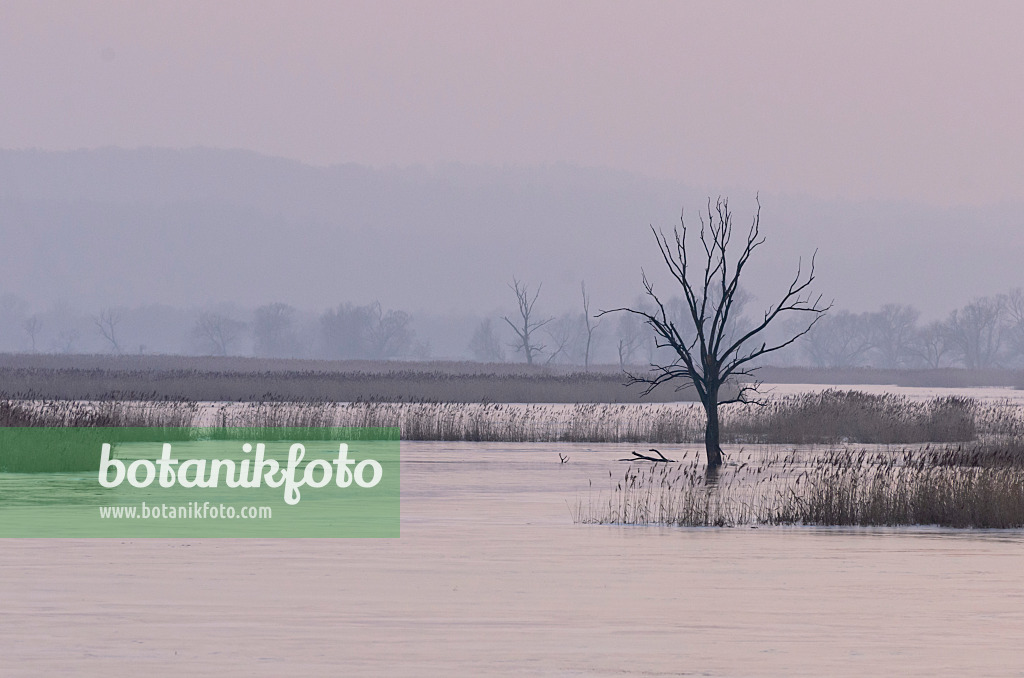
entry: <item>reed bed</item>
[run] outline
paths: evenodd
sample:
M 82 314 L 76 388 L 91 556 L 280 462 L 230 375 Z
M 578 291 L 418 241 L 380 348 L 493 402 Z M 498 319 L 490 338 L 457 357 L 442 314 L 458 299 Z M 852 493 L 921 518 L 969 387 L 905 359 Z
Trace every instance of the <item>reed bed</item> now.
M 93 403 L 68 401 L 46 401 L 36 402 L 0 400 L 0 427 L 17 429 L 34 428 L 49 429 L 51 433 L 32 437 L 6 435 L 0 450 L 0 472 L 31 473 L 94 471 L 99 469 L 99 458 L 96 452 L 106 436 L 98 429 L 110 427 L 122 428 L 126 427 L 145 428 L 154 436 L 167 441 L 191 439 L 194 430 L 193 426 L 200 408 L 197 403 L 179 402 L 130 402 L 106 401 Z M 75 435 L 58 434 L 53 429 L 77 428 Z M 96 444 L 83 444 L 90 439 Z M 96 428 L 95 436 L 88 432 Z
M 183 401 L 110 401 L 88 402 L 60 400 L 48 401 L 0 400 L 0 427 L 110 427 L 187 428 L 193 426 L 200 409 L 199 403 Z
M 399 427 L 403 440 L 490 442 L 625 442 L 675 444 L 702 442 L 706 419 L 700 405 L 685 403 L 613 404 L 532 404 L 358 401 L 340 404 L 332 401 L 287 402 L 199 403 L 192 401 L 105 401 L 97 402 L 0 400 L 0 426 L 225 426 L 264 429 L 279 427 Z M 1020 406 L 980 405 L 971 399 L 946 397 L 919 402 L 892 395 L 870 395 L 854 391 L 828 391 L 773 399 L 765 405 L 727 406 L 721 410 L 722 442 L 730 444 L 772 443 L 799 444 L 966 442 L 978 438 L 1016 438 L 1024 429 Z
M 492 442 L 627 442 L 673 444 L 702 442 L 706 418 L 700 406 L 692 404 L 579 404 L 572 405 L 530 404 L 357 402 L 339 404 L 323 403 L 261 403 L 244 406 L 226 405 L 219 425 L 302 426 L 398 426 L 405 440 Z M 979 416 L 987 417 L 986 432 L 1004 435 L 1018 424 L 1015 417 L 996 407 L 982 408 L 972 399 L 943 397 L 920 403 L 903 397 L 870 395 L 853 391 L 827 391 L 823 393 L 783 397 L 764 405 L 730 406 L 722 410 L 722 441 L 726 443 L 783 443 L 794 444 L 964 442 L 977 438 Z
M 704 438 L 705 416 L 699 405 L 687 403 L 615 404 L 531 404 L 407 402 L 280 402 L 204 403 L 192 401 L 101 401 L 97 402 L 0 400 L 0 426 L 85 427 L 143 427 L 164 429 L 169 440 L 191 435 L 215 436 L 218 428 L 248 428 L 254 438 L 273 435 L 272 428 L 324 428 L 326 436 L 339 428 L 398 428 L 402 440 L 487 442 L 565 442 L 667 444 L 700 443 Z M 923 403 L 896 396 L 870 395 L 853 391 L 830 391 L 773 399 L 763 406 L 730 406 L 722 409 L 722 442 L 728 444 L 812 444 L 885 443 L 890 444 L 970 442 L 972 446 L 960 448 L 958 465 L 983 465 L 995 468 L 1017 465 L 1024 455 L 1024 408 L 1008 403 L 981 405 L 967 398 L 937 398 Z M 0 451 L 2 468 L 20 471 L 41 470 L 40 462 L 29 459 L 12 460 L 10 454 Z M 92 470 L 99 461 L 83 459 L 60 464 L 60 470 Z
M 812 450 L 740 455 L 740 459 L 710 476 L 702 469 L 698 453 L 678 464 L 630 465 L 619 478 L 609 472 L 610 489 L 574 506 L 574 520 L 582 523 L 685 526 L 800 525 L 857 526 L 934 525 L 958 528 L 1024 528 L 1024 466 L 1018 456 L 1015 463 L 989 464 L 990 449 L 965 450 L 963 446 L 927 447 L 921 449 L 831 449 L 819 454 Z
M 844 442 L 873 443 L 957 442 L 973 440 L 977 432 L 975 417 L 980 405 L 973 399 L 955 396 L 939 397 L 923 402 L 892 394 L 875 395 L 856 391 L 827 390 L 819 393 L 808 393 L 772 400 L 762 406 L 748 406 L 729 410 L 723 425 L 729 441 L 798 444 L 832 444 Z

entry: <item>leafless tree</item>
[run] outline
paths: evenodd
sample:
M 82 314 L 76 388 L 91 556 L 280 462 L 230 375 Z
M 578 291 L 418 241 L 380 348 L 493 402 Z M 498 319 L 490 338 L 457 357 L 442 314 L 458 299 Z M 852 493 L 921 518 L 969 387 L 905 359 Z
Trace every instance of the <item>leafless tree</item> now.
M 545 328 L 545 332 L 550 340 L 551 344 L 545 364 L 556 362 L 573 364 L 579 358 L 579 343 L 582 327 L 581 319 L 573 313 L 566 313 L 551 321 Z
M 506 315 L 504 319 L 516 334 L 517 342 L 511 346 L 518 352 L 523 352 L 528 364 L 532 365 L 536 357 L 545 351 L 545 346 L 535 342 L 535 332 L 555 319 L 550 317 L 538 321 L 534 309 L 542 285 L 538 285 L 536 292 L 530 298 L 528 286 L 515 278 L 509 286 L 515 294 L 518 308 L 518 317 L 515 323 Z
M 477 327 L 469 344 L 469 350 L 476 361 L 493 363 L 505 361 L 505 354 L 499 338 L 490 318 L 481 321 Z
M 193 335 L 200 342 L 201 350 L 212 355 L 227 355 L 245 327 L 245 323 L 221 314 L 208 312 L 204 312 L 199 315 L 193 328 Z
M 881 367 L 893 369 L 907 366 L 910 361 L 919 312 L 911 306 L 896 304 L 886 304 L 878 311 L 866 315 L 867 329 L 867 336 L 877 358 L 876 364 Z
M 61 353 L 68 354 L 73 352 L 80 333 L 78 329 L 72 327 L 60 330 L 56 338 L 55 345 L 56 350 Z
M 372 322 L 372 306 L 358 306 L 347 303 L 324 312 L 320 318 L 320 330 L 324 355 L 329 358 L 345 360 L 352 359 L 365 359 L 370 355 L 369 342 L 369 327 Z
M 93 318 L 95 324 L 104 338 L 110 345 L 113 352 L 119 354 L 123 352 L 116 336 L 116 329 L 122 319 L 121 313 L 117 310 L 112 308 L 107 308 L 100 311 L 99 315 Z
M 763 318 L 752 322 L 748 329 L 731 338 L 731 323 L 740 280 L 750 256 L 765 241 L 759 232 L 760 202 L 740 253 L 731 260 L 732 216 L 726 199 L 719 198 L 714 207 L 708 202 L 707 220 L 702 214 L 698 252 L 703 267 L 694 269 L 686 242 L 687 228 L 683 218 L 679 228 L 674 228 L 672 241 L 652 227 L 663 261 L 684 293 L 688 316 L 680 318 L 670 316 L 647 276 L 643 275 L 644 288 L 656 307 L 654 312 L 629 308 L 614 309 L 604 312 L 625 312 L 640 316 L 653 331 L 659 347 L 670 347 L 677 357 L 669 364 L 651 364 L 648 374 L 630 374 L 630 383 L 646 384 L 645 395 L 663 383 L 679 383 L 676 390 L 694 387 L 706 413 L 705 447 L 709 471 L 722 465 L 720 441 L 719 408 L 723 404 L 757 402 L 758 381 L 736 384 L 735 394 L 723 397 L 722 385 L 744 378 L 752 378 L 758 358 L 789 345 L 808 332 L 830 307 L 809 292 L 809 288 L 815 277 L 813 256 L 806 276 L 799 263 L 796 274 L 779 301 L 764 312 Z M 790 336 L 770 344 L 760 339 L 762 332 L 784 313 L 808 314 L 811 318 L 802 329 Z
M 295 357 L 299 351 L 299 342 L 294 329 L 296 309 L 289 305 L 282 303 L 273 303 L 261 306 L 255 309 L 253 317 L 252 331 L 254 340 L 253 350 L 258 357 Z
M 942 368 L 943 358 L 949 351 L 949 345 L 947 339 L 949 332 L 947 325 L 941 321 L 934 321 L 922 327 L 917 329 L 911 345 L 911 352 L 921 364 L 929 368 Z
M 594 333 L 601 321 L 591 317 L 590 310 L 590 298 L 586 290 L 585 281 L 581 281 L 581 289 L 583 305 L 583 317 L 585 332 L 584 363 L 585 371 L 589 370 L 590 359 L 594 338 Z
M 867 331 L 868 324 L 862 314 L 855 314 L 845 310 L 830 314 L 815 325 L 812 332 L 808 333 L 803 348 L 815 367 L 848 367 L 860 365 L 872 347 L 871 339 Z
M 384 311 L 380 303 L 375 301 L 370 307 L 370 322 L 367 339 L 370 351 L 370 357 L 374 359 L 388 359 L 408 354 L 412 350 L 415 334 L 411 326 L 412 318 L 408 313 L 398 310 L 392 310 Z
M 1011 358 L 1016 360 L 1019 364 L 1024 358 L 1024 290 L 1015 287 L 1005 298 L 1005 332 L 1007 345 Z
M 34 354 L 37 350 L 37 341 L 39 333 L 41 329 L 41 322 L 37 315 L 34 314 L 25 319 L 23 324 L 23 328 L 29 336 L 31 344 L 31 350 Z
M 620 369 L 625 370 L 626 366 L 633 364 L 633 356 L 644 340 L 642 333 L 644 323 L 638 316 L 631 314 L 620 316 L 617 326 L 617 332 L 619 337 L 617 346 Z
M 1005 309 L 1005 297 L 983 297 L 974 300 L 963 307 L 952 312 L 946 324 L 947 332 L 946 339 L 952 351 L 966 368 L 973 369 L 990 367 L 996 364 L 1002 343 L 1002 325 Z
M 427 344 L 414 345 L 415 333 L 411 326 L 412 319 L 407 312 L 396 310 L 384 310 L 381 304 L 376 301 L 368 305 L 358 306 L 347 304 L 340 305 L 335 309 L 330 309 L 321 316 L 320 322 L 322 338 L 326 355 L 336 359 L 385 359 L 409 355 L 416 349 L 421 353 L 427 348 Z

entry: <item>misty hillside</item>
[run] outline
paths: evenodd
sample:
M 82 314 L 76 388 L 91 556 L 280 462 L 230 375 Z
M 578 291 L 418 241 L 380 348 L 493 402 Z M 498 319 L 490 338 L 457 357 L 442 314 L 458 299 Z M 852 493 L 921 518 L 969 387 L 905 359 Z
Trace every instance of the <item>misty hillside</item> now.
M 0 294 L 13 294 L 39 306 L 62 300 L 85 307 L 151 303 L 192 306 L 224 302 L 249 305 L 280 301 L 315 311 L 347 301 L 440 313 L 490 314 L 512 306 L 507 284 L 513 276 L 544 286 L 540 302 L 554 312 L 576 306 L 580 279 L 586 279 L 597 308 L 629 303 L 640 291 L 640 266 L 660 280 L 659 259 L 646 225 L 672 227 L 683 204 L 692 220 L 707 196 L 697 167 L 685 186 L 617 171 L 571 167 L 494 168 L 447 165 L 430 168 L 373 168 L 356 165 L 317 167 L 248 152 L 212 150 L 104 149 L 74 152 L 0 151 Z M 749 289 L 776 289 L 791 277 L 798 257 L 818 250 L 819 290 L 845 308 L 864 310 L 892 300 L 914 304 L 935 317 L 974 297 L 1024 284 L 1024 207 L 948 210 L 905 204 L 846 203 L 762 194 L 762 230 L 769 240 L 751 266 Z M 731 195 L 737 228 L 748 227 L 755 190 L 718 190 Z

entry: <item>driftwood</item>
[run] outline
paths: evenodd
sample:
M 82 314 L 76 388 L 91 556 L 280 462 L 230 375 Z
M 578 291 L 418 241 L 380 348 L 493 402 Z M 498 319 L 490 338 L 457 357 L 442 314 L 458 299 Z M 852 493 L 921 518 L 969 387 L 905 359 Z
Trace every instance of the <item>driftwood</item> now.
M 569 460 L 569 456 L 567 455 L 563 455 L 562 453 L 558 453 L 558 455 L 560 459 L 560 463 L 562 464 L 566 464 Z
M 633 457 L 620 459 L 617 461 L 623 461 L 632 462 L 640 460 L 649 461 L 657 463 L 673 463 L 676 461 L 674 460 L 666 458 L 659 450 L 651 448 L 647 451 L 655 453 L 659 456 L 656 457 L 642 454 L 636 451 L 632 451 Z

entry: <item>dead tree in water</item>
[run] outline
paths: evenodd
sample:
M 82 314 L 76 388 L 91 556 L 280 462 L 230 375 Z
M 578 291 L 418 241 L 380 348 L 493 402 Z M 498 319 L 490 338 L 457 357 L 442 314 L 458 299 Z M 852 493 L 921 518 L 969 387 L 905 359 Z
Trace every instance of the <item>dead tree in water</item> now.
M 739 296 L 739 283 L 750 256 L 764 241 L 759 230 L 760 202 L 740 253 L 731 261 L 732 216 L 726 199 L 719 198 L 713 208 L 709 199 L 707 215 L 701 215 L 697 268 L 691 262 L 691 252 L 687 248 L 687 227 L 683 218 L 672 239 L 652 227 L 663 261 L 684 293 L 687 318 L 671 317 L 644 272 L 643 285 L 655 308 L 649 311 L 621 307 L 601 313 L 624 312 L 638 315 L 654 332 L 657 348 L 671 348 L 677 357 L 669 364 L 652 362 L 648 373 L 628 375 L 630 384 L 645 384 L 644 396 L 665 383 L 677 383 L 676 389 L 695 388 L 706 414 L 705 446 L 709 470 L 722 465 L 720 438 L 719 407 L 726 404 L 755 402 L 759 382 L 738 383 L 741 378 L 751 377 L 757 366 L 754 361 L 764 355 L 786 347 L 808 332 L 831 307 L 808 291 L 814 279 L 814 256 L 806 276 L 800 263 L 793 280 L 779 301 L 766 310 L 762 319 L 744 327 L 739 326 L 733 316 Z M 788 312 L 809 314 L 811 318 L 805 327 L 787 338 L 769 343 L 758 336 L 781 315 Z M 735 395 L 723 397 L 722 388 L 727 383 L 737 383 Z

